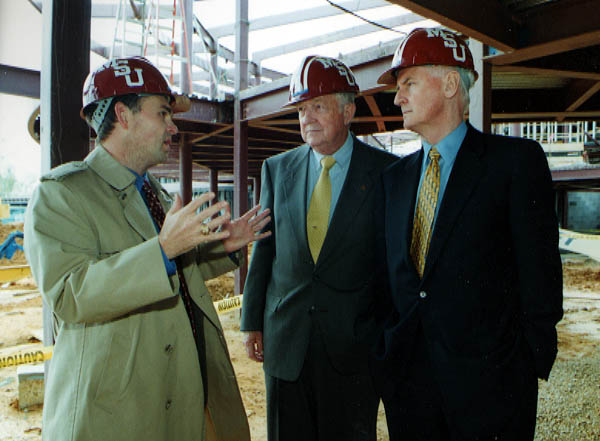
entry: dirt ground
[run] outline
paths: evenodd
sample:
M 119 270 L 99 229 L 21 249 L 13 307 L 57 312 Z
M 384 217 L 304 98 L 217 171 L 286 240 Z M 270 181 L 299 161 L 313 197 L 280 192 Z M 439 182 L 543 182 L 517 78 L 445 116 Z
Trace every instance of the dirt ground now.
M 569 255 L 563 259 L 565 318 L 558 324 L 559 340 L 559 360 L 584 359 L 598 353 L 600 345 L 600 263 L 575 255 Z M 42 331 L 42 300 L 33 280 L 28 278 L 0 286 L 0 354 L 15 346 L 40 342 Z M 266 441 L 264 379 L 261 365 L 247 359 L 242 343 L 242 338 L 239 328 L 239 309 L 220 315 L 239 383 L 254 441 Z M 18 409 L 16 367 L 0 368 L 0 441 L 41 440 L 41 405 L 23 411 Z M 233 295 L 233 274 L 229 273 L 207 283 L 215 300 Z M 378 441 L 388 440 L 384 413 L 381 405 L 378 420 Z M 0 233 L 0 244 L 10 232 L 10 227 L 2 226 Z M 17 261 L 8 261 L 8 265 L 25 264 L 24 257 L 16 255 Z M 0 266 L 7 266 L 7 262 L 0 262 Z

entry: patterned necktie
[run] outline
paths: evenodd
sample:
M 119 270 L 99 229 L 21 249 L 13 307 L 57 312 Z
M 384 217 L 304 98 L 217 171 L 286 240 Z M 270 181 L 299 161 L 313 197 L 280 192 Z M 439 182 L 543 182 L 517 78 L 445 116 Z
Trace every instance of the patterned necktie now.
M 177 274 L 180 284 L 180 292 L 190 322 L 198 353 L 203 380 L 205 403 L 207 403 L 208 385 L 207 381 L 205 340 L 204 333 L 203 322 L 204 316 L 200 313 L 195 315 L 192 305 L 188 286 L 183 273 L 183 267 L 179 258 L 175 258 L 177 270 Z M 165 219 L 166 215 L 163 207 L 148 181 L 145 180 L 141 190 L 144 192 L 149 210 L 159 229 L 161 229 Z
M 313 191 L 307 215 L 307 235 L 310 249 L 313 260 L 316 263 L 325 238 L 328 226 L 331 202 L 331 184 L 329 174 L 329 170 L 336 162 L 332 156 L 324 156 L 321 160 L 322 170 Z
M 422 278 L 431 237 L 431 233 L 438 199 L 440 178 L 439 161 L 440 154 L 434 146 L 429 153 L 430 162 L 426 170 L 419 194 L 413 225 L 412 238 L 410 253 L 419 275 Z

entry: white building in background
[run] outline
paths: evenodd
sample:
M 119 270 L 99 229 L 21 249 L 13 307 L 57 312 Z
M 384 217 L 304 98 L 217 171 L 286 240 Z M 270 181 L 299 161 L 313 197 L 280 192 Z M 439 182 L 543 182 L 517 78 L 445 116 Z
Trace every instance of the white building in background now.
M 10 169 L 21 186 L 23 194 L 14 196 L 27 196 L 33 188 L 39 177 L 41 166 L 40 146 L 31 138 L 28 132 L 27 125 L 30 115 L 39 105 L 40 100 L 0 93 L 0 176 L 6 175 Z M 28 1 L 0 0 L 0 64 L 39 71 L 41 67 L 42 23 L 42 16 Z

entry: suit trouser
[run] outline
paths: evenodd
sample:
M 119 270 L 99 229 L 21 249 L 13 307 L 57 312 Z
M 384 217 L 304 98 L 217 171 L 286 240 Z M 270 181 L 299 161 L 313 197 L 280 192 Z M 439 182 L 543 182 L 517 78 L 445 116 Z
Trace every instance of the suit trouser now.
M 534 439 L 537 405 L 537 379 L 532 389 L 519 391 L 523 396 L 519 410 L 515 412 L 516 417 L 505 426 L 500 432 L 489 435 L 483 435 L 473 438 L 465 438 L 446 416 L 443 407 L 444 401 L 434 375 L 423 332 L 420 325 L 411 360 L 400 372 L 406 369 L 404 376 L 401 372 L 394 380 L 386 382 L 388 391 L 381 391 L 385 409 L 390 441 L 530 441 Z M 482 411 L 486 410 L 482 402 Z
M 266 374 L 268 441 L 376 441 L 376 423 L 379 398 L 374 391 L 371 375 L 342 375 L 331 365 L 322 338 L 314 322 L 307 354 L 299 378 L 295 381 L 286 381 Z

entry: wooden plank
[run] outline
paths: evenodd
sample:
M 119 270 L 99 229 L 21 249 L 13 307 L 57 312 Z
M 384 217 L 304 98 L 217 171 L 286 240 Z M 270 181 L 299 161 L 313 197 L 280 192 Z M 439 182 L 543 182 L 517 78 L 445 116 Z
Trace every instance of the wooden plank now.
M 10 266 L 0 267 L 0 283 L 10 282 L 15 281 L 31 276 L 31 271 L 29 265 L 19 265 L 17 266 Z

